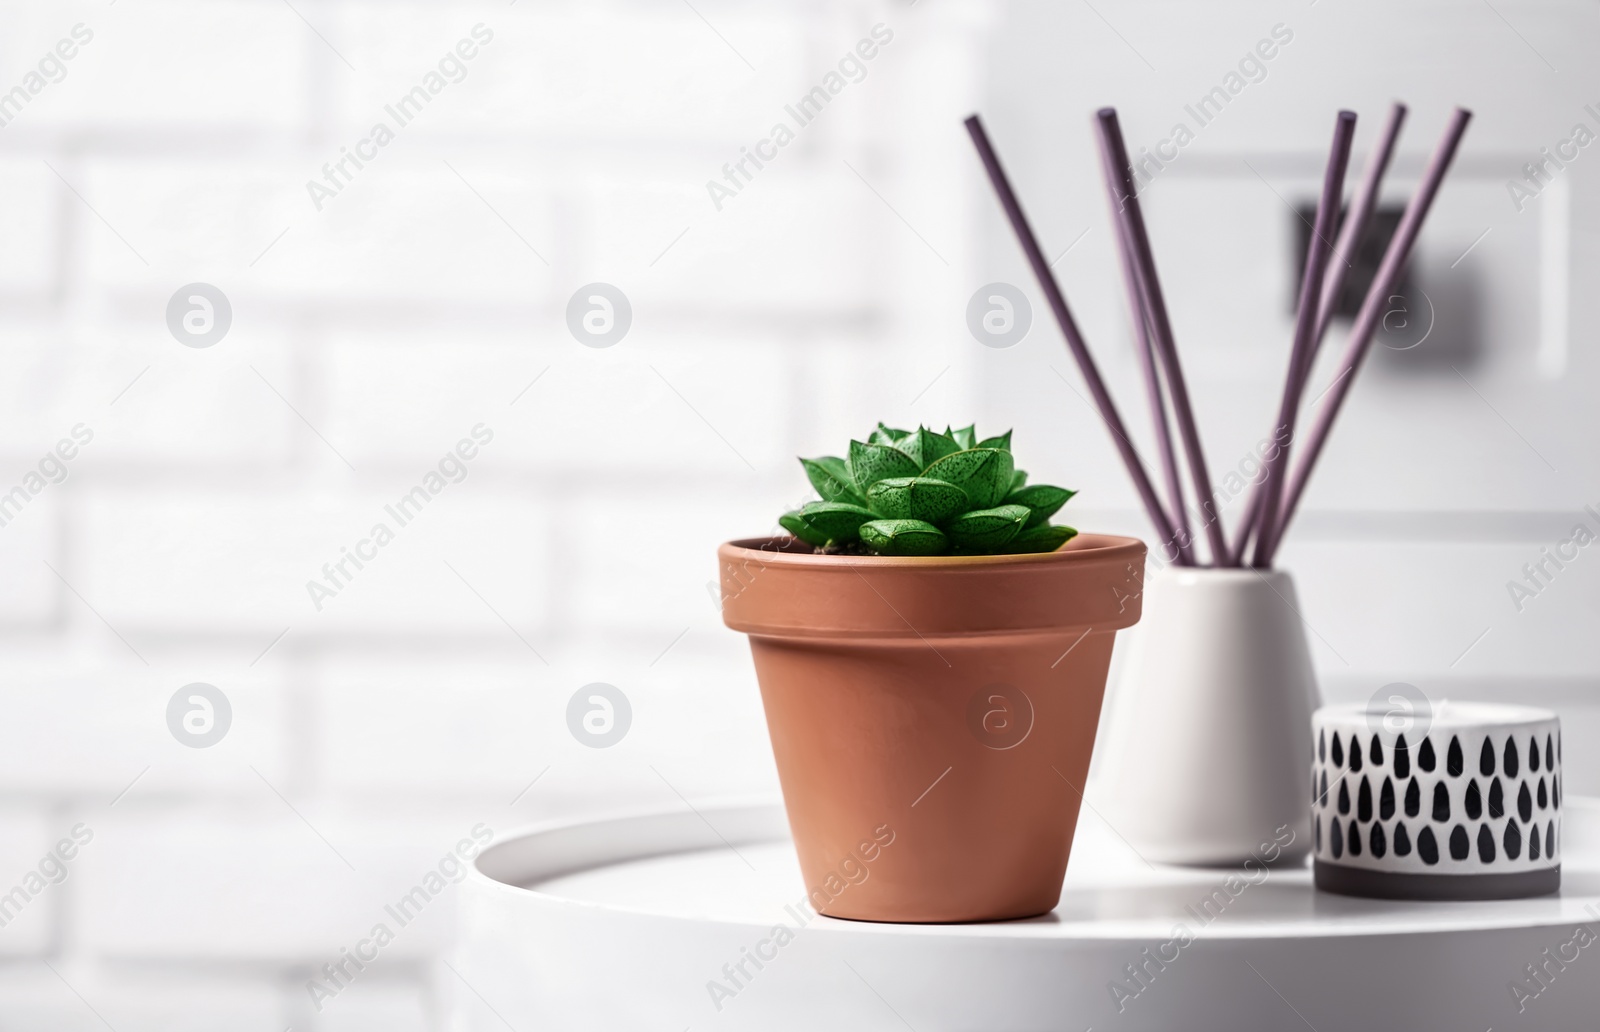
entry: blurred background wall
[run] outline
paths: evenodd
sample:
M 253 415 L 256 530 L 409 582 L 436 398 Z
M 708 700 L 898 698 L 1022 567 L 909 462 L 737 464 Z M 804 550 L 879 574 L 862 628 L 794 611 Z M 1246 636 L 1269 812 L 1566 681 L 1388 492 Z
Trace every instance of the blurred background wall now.
M 1385 198 L 1403 202 L 1454 103 L 1478 113 L 1413 262 L 1413 282 L 1352 397 L 1281 559 L 1296 574 L 1326 695 L 1361 700 L 1401 680 L 1430 696 L 1517 699 L 1558 707 L 1573 745 L 1600 736 L 1594 627 L 1600 554 L 1587 549 L 1520 606 L 1507 588 L 1600 504 L 1594 397 L 1599 150 L 1585 147 L 1520 202 L 1506 186 L 1584 125 L 1600 135 L 1599 12 L 1574 0 L 1408 3 L 950 2 L 364 3 L 338 0 L 0 4 L 0 338 L 0 680 L 0 892 L 24 879 L 79 824 L 93 838 L 0 929 L 0 1029 L 436 1029 L 461 986 L 445 964 L 454 894 L 447 884 L 348 989 L 316 1009 L 304 988 L 476 828 L 500 834 L 539 819 L 777 790 L 744 642 L 721 627 L 711 584 L 718 541 L 761 533 L 809 491 L 792 456 L 837 452 L 876 421 L 1016 427 L 1019 456 L 1036 478 L 1076 488 L 1075 526 L 1147 535 L 1130 487 L 973 158 L 959 120 L 980 109 L 1147 457 L 1150 449 L 1088 116 L 1116 103 L 1132 148 L 1155 146 L 1275 28 L 1278 52 L 1150 183 L 1146 209 L 1214 472 L 1237 469 L 1271 423 L 1288 344 L 1298 205 L 1312 203 L 1336 108 L 1359 110 L 1358 163 L 1394 97 L 1413 109 Z M 1014 348 L 982 347 L 966 327 L 968 299 L 998 280 L 1031 298 L 1036 324 Z M 594 682 L 617 686 L 632 709 L 628 734 L 609 749 L 582 745 L 566 717 L 573 693 Z M 586 347 L 569 327 L 568 301 L 595 282 L 626 296 L 632 324 L 612 346 Z M 227 733 L 203 749 L 169 726 L 169 701 L 199 681 L 226 699 Z M 794 104 L 840 70 L 841 89 L 782 145 L 762 146 Z M 1578 747 L 1566 754 L 1573 791 L 1600 789 L 1600 766 Z M 404 523 L 389 511 L 421 486 Z

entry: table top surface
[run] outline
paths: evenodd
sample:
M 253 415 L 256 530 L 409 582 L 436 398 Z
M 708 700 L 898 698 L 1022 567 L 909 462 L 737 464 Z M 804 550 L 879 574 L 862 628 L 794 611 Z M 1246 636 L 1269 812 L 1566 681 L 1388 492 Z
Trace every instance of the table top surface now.
M 1561 893 L 1535 899 L 1441 903 L 1368 900 L 1315 891 L 1308 864 L 1261 873 L 1259 869 L 1182 867 L 1146 863 L 1093 808 L 1083 811 L 1060 905 L 1051 914 L 1029 920 L 967 925 L 890 925 L 823 919 L 812 926 L 837 933 L 1017 938 L 1118 939 L 1166 938 L 1177 924 L 1205 923 L 1207 937 L 1269 938 L 1377 935 L 1558 926 L 1600 919 L 1600 800 L 1568 798 L 1563 829 L 1563 877 Z M 582 824 L 534 830 L 509 841 L 526 858 L 526 877 L 498 875 L 507 889 L 551 904 L 593 908 L 614 913 L 760 926 L 792 920 L 785 906 L 805 907 L 803 882 L 792 844 L 784 834 L 781 806 L 744 804 L 620 818 L 588 825 L 604 831 L 604 844 L 588 847 L 588 862 L 552 874 L 539 870 L 542 839 L 549 842 L 545 854 L 562 851 L 553 835 L 582 836 Z M 1206 921 L 1202 903 L 1222 916 Z M 745 832 L 719 830 L 718 825 L 741 826 Z M 615 856 L 606 857 L 606 843 L 616 843 Z

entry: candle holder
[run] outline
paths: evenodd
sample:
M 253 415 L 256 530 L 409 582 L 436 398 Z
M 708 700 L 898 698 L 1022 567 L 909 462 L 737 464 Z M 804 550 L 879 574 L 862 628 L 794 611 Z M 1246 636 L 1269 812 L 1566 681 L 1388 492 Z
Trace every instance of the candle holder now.
M 1558 716 L 1549 711 L 1522 706 L 1448 701 L 1401 716 L 1373 704 L 1322 707 L 1313 717 L 1312 821 L 1315 883 L 1319 889 L 1346 895 L 1409 900 L 1470 900 L 1524 898 L 1559 890 L 1562 810 L 1561 739 Z

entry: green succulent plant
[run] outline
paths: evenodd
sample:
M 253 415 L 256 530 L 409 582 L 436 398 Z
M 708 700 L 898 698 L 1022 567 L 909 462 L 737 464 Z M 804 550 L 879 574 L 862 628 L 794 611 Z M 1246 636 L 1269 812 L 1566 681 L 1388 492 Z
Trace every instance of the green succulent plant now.
M 779 518 L 780 525 L 800 540 L 826 551 L 854 551 L 893 556 L 1036 553 L 1054 551 L 1078 533 L 1072 528 L 1047 523 L 1075 492 L 1046 484 L 1028 485 L 1026 472 L 1014 468 L 1009 432 L 979 441 L 972 426 L 938 433 L 923 426 L 911 432 L 879 424 L 865 442 L 851 440 L 847 459 L 831 456 L 799 460 L 821 498 Z

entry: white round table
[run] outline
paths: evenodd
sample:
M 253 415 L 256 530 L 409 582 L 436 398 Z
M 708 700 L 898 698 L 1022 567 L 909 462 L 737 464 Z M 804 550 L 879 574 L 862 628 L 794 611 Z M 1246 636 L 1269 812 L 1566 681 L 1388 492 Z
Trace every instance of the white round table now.
M 526 1032 L 638 1030 L 909 1030 L 913 1032 L 1309 1030 L 1471 1031 L 1600 1028 L 1600 800 L 1567 800 L 1560 895 L 1500 902 L 1402 903 L 1342 897 L 1314 891 L 1306 866 L 1269 872 L 1168 867 L 1144 863 L 1089 806 L 1084 808 L 1060 906 L 1046 917 L 1006 923 L 938 926 L 869 924 L 818 917 L 810 909 L 779 804 L 743 802 L 540 827 L 511 836 L 485 852 L 462 888 L 462 925 L 454 958 L 453 1028 Z

